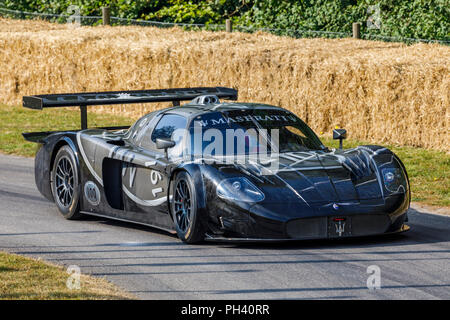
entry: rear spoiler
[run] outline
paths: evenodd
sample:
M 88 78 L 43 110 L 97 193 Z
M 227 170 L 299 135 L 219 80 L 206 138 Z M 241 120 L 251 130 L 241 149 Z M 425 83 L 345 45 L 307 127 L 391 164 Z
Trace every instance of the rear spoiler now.
M 181 101 L 188 101 L 202 95 L 215 95 L 219 98 L 233 100 L 237 100 L 238 94 L 237 90 L 231 88 L 221 87 L 196 87 L 194 88 L 176 88 L 168 89 L 146 90 L 120 91 L 98 92 L 55 94 L 51 94 L 27 96 L 23 96 L 23 106 L 30 109 L 42 110 L 43 108 L 70 107 L 79 106 L 81 114 L 81 130 L 87 129 L 87 106 L 144 103 L 171 102 L 175 106 L 179 106 Z M 48 133 L 39 133 L 24 133 L 23 136 L 30 141 L 37 142 L 36 140 L 42 140 Z M 115 127 L 110 127 L 111 129 L 115 129 Z M 119 129 L 124 127 L 117 127 Z

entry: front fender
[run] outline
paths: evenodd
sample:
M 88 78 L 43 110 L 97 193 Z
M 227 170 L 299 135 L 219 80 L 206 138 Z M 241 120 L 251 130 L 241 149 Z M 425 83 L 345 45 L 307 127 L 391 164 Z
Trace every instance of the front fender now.
M 182 164 L 171 171 L 170 176 L 168 190 L 169 188 L 169 204 L 173 198 L 172 189 L 171 185 L 175 177 L 178 172 L 183 171 L 187 172 L 191 177 L 193 181 L 195 188 L 199 216 L 205 228 L 207 227 L 208 215 L 206 204 L 206 196 L 204 184 L 203 175 L 201 170 L 198 164 L 188 163 L 190 164 Z M 172 218 L 171 205 L 169 205 L 169 209 L 171 218 Z
M 380 184 L 384 191 L 384 198 L 386 205 L 386 210 L 389 214 L 390 217 L 393 222 L 404 216 L 410 206 L 411 196 L 411 191 L 409 179 L 407 171 L 402 161 L 392 150 L 379 146 L 368 145 L 370 146 L 360 146 L 359 148 L 369 152 L 377 167 Z M 399 167 L 402 171 L 404 175 L 406 185 L 404 195 L 391 194 L 384 185 L 382 173 L 382 167 L 389 166 Z

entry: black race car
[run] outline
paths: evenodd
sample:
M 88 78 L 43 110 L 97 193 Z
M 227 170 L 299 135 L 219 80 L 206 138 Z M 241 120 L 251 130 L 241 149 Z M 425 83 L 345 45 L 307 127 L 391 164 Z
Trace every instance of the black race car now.
M 156 90 L 39 95 L 22 97 L 24 107 L 39 109 L 53 107 L 80 106 L 82 130 L 24 133 L 25 139 L 42 144 L 35 157 L 35 178 L 38 189 L 47 199 L 54 201 L 65 219 L 77 219 L 85 214 L 139 223 L 177 233 L 183 242 L 192 243 L 204 240 L 242 240 L 246 241 L 339 238 L 401 232 L 410 229 L 405 223 L 410 202 L 410 189 L 406 170 L 399 158 L 388 149 L 378 146 L 361 146 L 351 149 L 342 149 L 342 140 L 346 135 L 345 130 L 334 130 L 333 137 L 340 140 L 341 148 L 331 150 L 324 146 L 314 132 L 301 120 L 291 112 L 275 106 L 251 103 L 221 102 L 220 99 L 237 100 L 237 91 L 229 88 L 214 87 Z M 87 106 L 170 101 L 174 106 L 144 115 L 130 127 L 115 127 L 87 129 Z M 186 105 L 180 106 L 180 101 L 189 101 Z

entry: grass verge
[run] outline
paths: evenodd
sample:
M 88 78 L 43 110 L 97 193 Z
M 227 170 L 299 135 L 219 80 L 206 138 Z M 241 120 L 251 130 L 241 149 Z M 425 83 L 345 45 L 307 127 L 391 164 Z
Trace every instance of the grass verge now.
M 36 148 L 36 144 L 26 141 L 22 136 L 22 132 L 48 131 L 65 130 L 80 128 L 80 112 L 77 110 L 68 110 L 67 108 L 57 109 L 45 109 L 41 111 L 33 110 L 17 106 L 9 106 L 0 104 L 0 119 L 2 126 L 0 133 L 0 151 L 7 154 L 12 154 L 30 157 L 34 155 Z M 89 127 L 113 126 L 128 125 L 134 123 L 134 120 L 126 117 L 107 114 L 91 113 L 89 111 L 88 120 Z
M 443 152 L 412 147 L 385 145 L 397 154 L 404 163 L 407 169 L 411 184 L 412 192 L 412 200 L 430 205 L 441 206 L 450 206 L 450 155 Z M 75 110 L 57 109 L 40 111 L 30 110 L 16 106 L 0 105 L 0 121 L 2 125 L 0 132 L 0 152 L 25 156 L 33 156 L 36 148 L 35 144 L 25 141 L 21 135 L 21 132 L 71 129 L 80 127 L 79 112 Z M 131 124 L 135 121 L 130 117 L 107 114 L 89 113 L 89 127 L 100 126 L 124 125 Z M 344 142 L 344 147 L 348 148 L 369 143 L 349 139 Z M 327 137 L 320 137 L 326 146 L 337 148 L 338 142 Z
M 81 274 L 80 277 L 80 289 L 69 289 L 66 284 L 69 277 L 70 276 L 63 267 L 52 265 L 46 262 L 3 252 L 0 252 L 0 299 L 24 299 L 43 300 L 56 299 L 60 300 L 65 299 L 133 299 L 134 297 L 102 278 L 96 278 Z

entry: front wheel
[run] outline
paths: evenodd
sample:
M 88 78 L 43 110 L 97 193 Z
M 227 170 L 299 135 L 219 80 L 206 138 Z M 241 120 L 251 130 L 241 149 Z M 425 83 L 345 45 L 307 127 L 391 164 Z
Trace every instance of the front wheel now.
M 173 200 L 171 203 L 171 210 L 175 226 L 178 236 L 183 242 L 192 244 L 203 240 L 204 236 L 204 231 L 199 217 L 196 197 L 195 188 L 191 176 L 186 172 L 179 172 L 176 176 L 172 185 L 173 187 Z
M 63 146 L 58 152 L 55 159 L 51 175 L 52 179 L 51 184 L 53 196 L 56 204 L 63 217 L 69 220 L 79 219 L 82 215 L 79 211 L 79 199 L 80 195 L 79 186 L 79 172 L 74 153 L 69 146 Z

